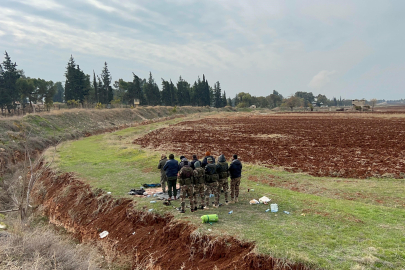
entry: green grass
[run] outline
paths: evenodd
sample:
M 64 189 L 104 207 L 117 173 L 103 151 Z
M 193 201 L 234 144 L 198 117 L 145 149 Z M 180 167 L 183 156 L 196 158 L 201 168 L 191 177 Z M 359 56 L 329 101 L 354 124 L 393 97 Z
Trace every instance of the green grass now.
M 240 203 L 213 209 L 182 215 L 172 208 L 164 206 L 160 203 L 150 204 L 152 198 L 135 198 L 138 207 L 152 208 L 159 213 L 171 212 L 175 217 L 195 224 L 202 233 L 221 235 L 228 234 L 247 241 L 255 241 L 257 245 L 257 252 L 329 269 L 401 269 L 405 264 L 405 209 L 402 201 L 405 190 L 404 180 L 388 179 L 354 179 L 318 178 L 303 174 L 292 174 L 276 168 L 268 168 L 257 165 L 244 164 L 240 199 Z M 56 166 L 63 171 L 73 171 L 94 186 L 110 192 L 117 197 L 131 197 L 126 193 L 133 188 L 137 188 L 144 183 L 159 183 L 160 173 L 157 169 L 158 161 L 161 153 L 150 149 L 143 149 L 131 143 L 135 138 L 153 130 L 182 120 L 176 119 L 166 122 L 130 128 L 116 132 L 64 143 L 58 147 Z M 265 212 L 269 205 L 248 205 L 251 198 L 259 199 L 263 194 L 279 205 L 279 213 Z M 201 224 L 200 215 L 217 212 L 221 221 L 213 224 Z M 52 155 L 52 149 L 48 149 L 47 156 Z M 173 205 L 177 207 L 181 204 L 177 201 Z M 227 214 L 232 209 L 234 214 Z M 291 212 L 286 215 L 283 211 Z M 253 192 L 246 191 L 253 188 Z

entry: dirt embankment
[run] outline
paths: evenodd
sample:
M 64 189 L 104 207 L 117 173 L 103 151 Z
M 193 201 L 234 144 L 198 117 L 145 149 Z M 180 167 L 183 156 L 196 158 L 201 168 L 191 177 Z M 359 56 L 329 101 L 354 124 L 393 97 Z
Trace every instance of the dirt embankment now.
M 76 139 L 85 136 L 93 135 L 138 125 L 142 125 L 157 121 L 162 121 L 177 117 L 181 117 L 186 114 L 190 114 L 208 112 L 209 109 L 202 107 L 177 107 L 175 111 L 172 107 L 141 107 L 134 109 L 89 110 L 81 109 L 76 109 L 39 114 L 32 114 L 22 117 L 0 118 L 0 175 L 4 173 L 9 166 L 24 159 L 25 146 L 27 145 L 33 157 L 48 147 L 56 144 L 61 141 Z
M 272 258 L 268 256 L 258 255 L 253 252 L 254 243 L 244 243 L 232 237 L 217 237 L 204 235 L 196 231 L 194 226 L 181 221 L 177 221 L 170 215 L 164 216 L 134 209 L 134 201 L 127 199 L 116 199 L 98 189 L 93 189 L 88 185 L 75 178 L 73 174 L 67 173 L 60 175 L 56 175 L 51 171 L 46 171 L 37 182 L 33 194 L 34 200 L 44 214 L 49 217 L 51 223 L 62 226 L 75 235 L 80 241 L 89 242 L 103 242 L 118 254 L 117 261 L 121 258 L 129 258 L 134 262 L 153 260 L 155 266 L 165 269 L 222 269 L 307 269 L 303 265 L 295 264 L 288 264 L 284 261 Z M 109 235 L 101 240 L 99 235 L 103 231 L 108 231 Z

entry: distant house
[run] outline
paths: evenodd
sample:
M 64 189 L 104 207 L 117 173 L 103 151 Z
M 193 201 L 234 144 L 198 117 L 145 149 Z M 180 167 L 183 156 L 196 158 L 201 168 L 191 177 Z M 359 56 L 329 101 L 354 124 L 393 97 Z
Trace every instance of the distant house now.
M 355 110 L 356 110 L 356 108 L 360 107 L 362 111 L 366 105 L 366 100 L 364 99 L 360 100 L 356 99 L 354 100 L 352 100 L 352 109 Z

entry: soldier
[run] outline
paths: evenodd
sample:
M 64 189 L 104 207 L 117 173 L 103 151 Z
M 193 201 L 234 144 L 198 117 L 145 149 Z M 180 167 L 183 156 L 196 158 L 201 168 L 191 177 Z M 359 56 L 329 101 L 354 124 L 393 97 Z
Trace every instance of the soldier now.
M 169 158 L 169 159 L 165 164 L 163 168 L 166 174 L 167 178 L 168 186 L 168 191 L 169 199 L 170 201 L 173 193 L 174 197 L 175 201 L 177 198 L 177 191 L 176 187 L 177 181 L 177 174 L 179 170 L 178 161 L 174 159 L 174 155 L 170 153 Z
M 207 151 L 204 158 L 202 162 L 202 167 L 204 168 L 208 163 L 208 157 L 209 159 L 210 157 L 215 165 L 215 159 L 211 154 L 209 151 Z
M 241 177 L 242 165 L 240 161 L 238 159 L 237 154 L 233 155 L 233 160 L 230 165 L 229 167 L 229 171 L 231 179 L 231 203 L 239 202 L 238 201 L 239 189 Z
M 214 194 L 215 198 L 214 208 L 218 208 L 219 204 L 219 200 L 218 187 L 217 189 L 218 184 L 218 180 L 219 178 L 217 172 L 216 166 L 213 162 L 213 158 L 209 157 L 207 159 L 208 164 L 205 167 L 205 177 L 206 183 L 205 181 L 206 189 L 206 203 L 204 209 L 209 209 L 209 196 L 210 194 Z
M 194 171 L 195 167 L 195 162 L 199 161 L 196 155 L 193 155 L 193 159 L 190 164 L 191 167 Z
M 221 193 L 221 189 L 223 189 L 225 197 L 225 204 L 228 205 L 228 192 L 229 188 L 228 179 L 229 175 L 228 168 L 228 164 L 224 155 L 222 153 L 218 159 L 217 170 L 218 176 L 219 174 L 218 189 L 218 195 L 219 197 Z
M 195 211 L 194 205 L 193 192 L 193 172 L 192 168 L 188 165 L 188 161 L 183 159 L 184 165 L 181 169 L 178 177 L 181 189 L 181 209 L 180 213 L 185 213 L 185 204 L 186 206 L 185 200 L 188 195 L 190 202 L 191 213 Z
M 184 161 L 184 159 L 187 160 L 185 157 L 186 156 L 180 156 L 179 169 L 180 170 L 184 165 L 183 159 Z
M 160 181 L 163 193 L 166 193 L 166 189 L 167 177 L 165 172 L 163 168 L 167 161 L 168 160 L 165 154 L 162 154 L 161 156 L 161 160 L 160 160 L 157 168 L 161 170 L 161 177 Z
M 201 201 L 201 202 L 199 206 L 201 209 L 204 209 L 205 204 L 205 172 L 203 168 L 201 168 L 200 161 L 197 160 L 194 164 L 195 167 L 193 177 L 194 175 L 194 201 L 195 209 L 193 210 L 197 210 L 198 201 L 198 197 L 200 197 Z

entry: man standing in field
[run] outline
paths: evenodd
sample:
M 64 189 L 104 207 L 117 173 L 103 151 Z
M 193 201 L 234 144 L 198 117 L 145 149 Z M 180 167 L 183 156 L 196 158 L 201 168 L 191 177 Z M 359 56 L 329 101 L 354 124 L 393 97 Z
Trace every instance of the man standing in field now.
M 202 162 L 202 167 L 204 168 L 208 163 L 208 157 L 209 159 L 210 157 L 215 165 L 215 159 L 212 155 L 211 157 L 211 153 L 208 151 L 207 151 L 205 156 Z
M 168 189 L 169 200 L 171 200 L 173 193 L 175 201 L 177 198 L 177 191 L 176 187 L 177 181 L 177 174 L 179 170 L 179 168 L 178 161 L 174 159 L 174 155 L 170 153 L 169 158 L 169 159 L 165 164 L 163 168 L 165 172 L 167 177 Z
M 205 172 L 206 178 L 205 176 L 206 184 L 206 203 L 204 209 L 209 209 L 209 196 L 210 194 L 214 194 L 215 199 L 214 208 L 218 208 L 219 204 L 218 183 L 219 178 L 217 172 L 217 166 L 213 163 L 213 159 L 209 156 L 207 159 L 208 164 L 205 167 Z
M 188 165 L 188 161 L 184 159 L 183 160 L 183 166 L 180 171 L 178 177 L 181 189 L 181 209 L 180 213 L 185 213 L 185 204 L 186 206 L 185 200 L 188 195 L 190 202 L 191 213 L 195 211 L 194 205 L 193 190 L 193 169 Z
M 190 165 L 193 170 L 195 169 L 195 162 L 199 161 L 196 155 L 193 155 L 193 160 L 192 160 Z
M 204 210 L 205 196 L 205 172 L 203 168 L 201 168 L 200 161 L 196 161 L 194 164 L 195 167 L 193 177 L 194 175 L 194 200 L 195 210 L 197 210 L 198 200 L 199 196 L 200 198 L 200 203 L 199 207 Z
M 228 180 L 229 174 L 228 169 L 228 164 L 224 155 L 222 153 L 218 159 L 217 170 L 218 176 L 219 174 L 218 189 L 218 195 L 219 197 L 221 193 L 221 189 L 223 189 L 225 197 L 225 204 L 228 205 L 228 193 L 229 187 Z
M 242 165 L 240 161 L 238 159 L 237 154 L 233 155 L 233 160 L 231 163 L 229 167 L 229 171 L 231 179 L 231 203 L 233 203 L 238 202 L 239 190 L 240 183 L 241 177 Z
M 185 156 L 180 156 L 179 169 L 179 170 L 184 166 L 184 162 L 183 161 L 185 158 Z
M 158 168 L 159 169 L 161 170 L 161 177 L 160 181 L 163 193 L 166 193 L 166 189 L 167 177 L 165 172 L 163 168 L 167 161 L 168 160 L 165 154 L 162 154 L 161 156 L 161 160 L 159 161 Z

